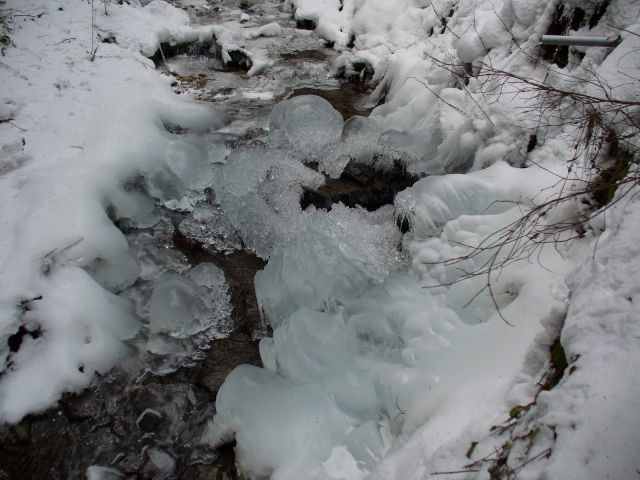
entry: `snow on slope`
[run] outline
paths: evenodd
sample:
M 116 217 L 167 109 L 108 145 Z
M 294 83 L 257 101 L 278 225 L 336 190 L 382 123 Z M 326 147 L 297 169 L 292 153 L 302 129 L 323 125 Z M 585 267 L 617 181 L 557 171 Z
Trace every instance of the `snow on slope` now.
M 10 38 L 16 47 L 7 48 L 0 62 L 0 112 L 3 121 L 0 125 L 0 284 L 0 419 L 14 422 L 26 414 L 50 407 L 64 391 L 77 391 L 87 386 L 97 372 L 106 372 L 128 349 L 123 341 L 134 335 L 139 327 L 128 302 L 114 295 L 130 285 L 139 275 L 139 266 L 129 253 L 126 240 L 107 215 L 109 209 L 142 223 L 149 220 L 148 201 L 122 189 L 126 178 L 163 171 L 177 182 L 183 175 L 209 176 L 207 152 L 188 151 L 176 145 L 162 125 L 171 124 L 204 131 L 225 125 L 226 116 L 173 94 L 167 82 L 156 73 L 152 62 L 140 54 L 153 54 L 160 41 L 194 39 L 201 33 L 188 27 L 186 14 L 159 0 L 145 6 L 109 5 L 108 15 L 96 8 L 96 32 L 91 29 L 91 5 L 70 0 L 10 1 L 2 9 L 9 17 L 19 11 L 28 16 L 14 17 Z M 96 43 L 111 34 L 121 43 Z M 92 34 L 98 49 L 91 61 Z
M 350 2 L 292 0 L 296 18 L 315 22 L 317 32 L 342 50 L 355 35 L 355 49 L 344 52 L 335 67 L 350 74 L 364 61 L 375 68 L 373 101 L 385 96 L 386 102 L 372 112 L 371 134 L 378 132 L 378 147 L 399 154 L 410 170 L 421 173 L 472 172 L 424 179 L 397 197 L 396 213 L 408 217 L 413 228 L 402 244 L 413 260 L 406 275 L 393 275 L 358 298 L 341 297 L 340 278 L 314 278 L 321 286 L 304 289 L 283 287 L 300 283 L 299 272 L 316 272 L 322 260 L 300 253 L 296 239 L 286 244 L 257 278 L 255 289 L 274 328 L 273 339 L 263 339 L 260 352 L 266 369 L 244 366 L 232 373 L 219 392 L 216 415 L 205 438 L 214 446 L 236 437 L 238 466 L 252 478 L 383 479 L 489 478 L 501 464 L 504 478 L 635 478 L 638 468 L 634 447 L 639 443 L 636 408 L 640 384 L 630 373 L 639 366 L 633 299 L 637 288 L 633 266 L 617 267 L 624 257 L 633 258 L 637 200 L 586 224 L 585 239 L 563 243 L 573 233 L 567 229 L 557 245 L 542 245 L 533 256 L 502 266 L 505 251 L 493 249 L 469 256 L 473 249 L 540 204 L 582 187 L 591 159 L 575 148 L 585 133 L 571 124 L 580 118 L 574 104 L 561 111 L 542 107 L 540 91 L 522 93 L 528 82 L 544 82 L 572 92 L 637 101 L 640 66 L 639 4 L 628 0 L 611 1 L 598 19 L 598 2 L 563 2 L 567 12 L 583 7 L 586 20 L 571 34 L 622 35 L 622 44 L 612 52 L 591 48 L 571 53 L 562 67 L 539 58 L 538 40 L 550 28 L 560 2 L 510 0 L 480 1 L 367 0 Z M 559 335 L 571 365 L 557 387 L 538 394 L 537 382 L 549 367 L 550 349 Z M 584 194 L 550 209 L 537 226 L 578 221 L 588 215 Z M 498 268 L 491 277 L 464 275 L 483 265 L 497 251 Z M 621 236 L 592 256 L 601 229 Z M 508 423 L 512 414 L 518 420 L 499 434 L 492 434 L 492 426 Z M 505 82 L 499 70 L 518 74 L 521 80 Z M 629 132 L 623 121 L 616 133 L 622 137 Z M 492 295 L 481 287 L 491 282 Z M 630 294 L 624 301 L 618 287 Z

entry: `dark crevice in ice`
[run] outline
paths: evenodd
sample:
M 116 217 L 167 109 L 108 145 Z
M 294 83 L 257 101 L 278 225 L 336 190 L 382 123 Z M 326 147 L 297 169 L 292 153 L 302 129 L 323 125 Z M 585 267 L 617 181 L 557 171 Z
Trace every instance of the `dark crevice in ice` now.
M 418 177 L 409 174 L 404 167 L 397 162 L 392 169 L 380 171 L 369 165 L 351 161 L 338 179 L 327 179 L 326 184 L 316 189 L 304 188 L 301 200 L 301 208 L 305 209 L 312 205 L 318 208 L 330 210 L 333 204 L 340 202 L 349 207 L 360 206 L 369 211 L 373 211 L 385 205 L 392 204 L 397 193 L 411 186 L 417 181 Z

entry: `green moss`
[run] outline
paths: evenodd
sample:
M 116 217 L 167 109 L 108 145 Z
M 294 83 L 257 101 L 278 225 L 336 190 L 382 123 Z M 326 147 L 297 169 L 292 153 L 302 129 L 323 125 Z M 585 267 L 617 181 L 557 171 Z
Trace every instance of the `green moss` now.
M 526 410 L 525 406 L 519 405 L 515 405 L 517 406 L 512 407 L 510 411 L 509 412 L 509 417 L 512 419 L 518 418 L 522 412 Z
M 478 444 L 478 442 L 475 442 L 475 441 L 471 443 L 469 448 L 466 453 L 466 458 L 470 459 L 472 456 L 475 449 Z
M 568 364 L 565 352 L 559 337 L 552 345 L 550 349 L 551 360 L 554 371 L 548 383 L 548 389 L 555 387 L 563 376 Z

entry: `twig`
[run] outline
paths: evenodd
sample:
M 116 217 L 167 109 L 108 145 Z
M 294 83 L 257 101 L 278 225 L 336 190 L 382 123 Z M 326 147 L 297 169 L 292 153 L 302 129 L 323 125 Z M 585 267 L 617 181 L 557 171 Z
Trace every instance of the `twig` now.
M 44 11 L 40 13 L 35 15 L 31 14 L 13 14 L 10 16 L 15 17 L 20 17 L 37 18 L 41 18 L 46 12 Z
M 552 450 L 551 448 L 548 448 L 536 455 L 530 458 L 518 465 L 512 468 L 511 470 L 515 473 L 515 471 L 522 468 L 528 464 L 544 456 L 548 456 L 551 454 Z
M 2 123 L 7 123 L 20 130 L 24 132 L 27 132 L 28 130 L 19 126 L 12 121 L 12 119 L 6 119 L 8 120 L 4 120 L 0 121 L 0 125 Z
M 76 39 L 75 37 L 69 37 L 64 39 L 59 42 L 58 42 L 53 45 L 59 45 L 63 43 L 70 42 Z
M 465 470 L 445 471 L 440 471 L 431 473 L 431 476 L 441 475 L 456 474 L 472 473 L 476 472 L 480 472 L 480 470 L 478 469 L 469 469 Z

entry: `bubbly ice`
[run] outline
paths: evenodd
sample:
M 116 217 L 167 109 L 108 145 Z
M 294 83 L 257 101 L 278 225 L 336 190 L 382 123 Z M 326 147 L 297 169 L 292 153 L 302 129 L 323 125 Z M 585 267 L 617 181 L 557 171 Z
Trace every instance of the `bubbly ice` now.
M 338 203 L 330 212 L 318 211 L 307 216 L 294 238 L 273 256 L 264 270 L 257 273 L 255 279 L 256 293 L 263 310 L 273 326 L 303 306 L 315 309 L 334 309 L 361 294 L 374 283 L 378 283 L 401 265 L 401 254 L 396 250 L 402 236 L 395 226 L 392 209 L 387 207 L 374 212 L 368 212 L 362 209 L 350 209 Z
M 291 98 L 278 103 L 272 111 L 270 119 L 268 142 L 271 146 L 282 148 L 292 147 L 303 161 L 319 161 L 321 165 L 325 162 L 329 151 L 336 148 L 340 140 L 343 124 L 342 115 L 333 108 L 330 103 L 321 97 L 310 95 L 304 95 Z
M 185 276 L 170 273 L 163 275 L 155 286 L 149 302 L 149 311 L 150 317 L 149 330 L 152 335 L 160 334 L 180 339 L 189 337 L 218 326 L 220 322 L 227 320 L 230 314 L 229 298 L 222 270 L 212 264 L 203 263 L 193 269 Z
M 318 188 L 324 181 L 324 176 L 306 167 L 287 153 L 279 150 L 246 150 L 233 151 L 223 168 L 222 175 L 216 180 L 216 189 L 220 203 L 229 220 L 240 233 L 246 246 L 263 258 L 269 258 L 275 245 L 281 244 L 295 232 L 303 218 L 300 202 L 303 186 Z
M 197 241 L 201 243 L 204 249 L 214 253 L 219 252 L 229 253 L 242 248 L 242 241 L 239 235 L 220 207 L 204 202 L 199 202 L 195 206 L 191 214 L 180 223 L 178 227 L 179 231 L 186 237 Z

